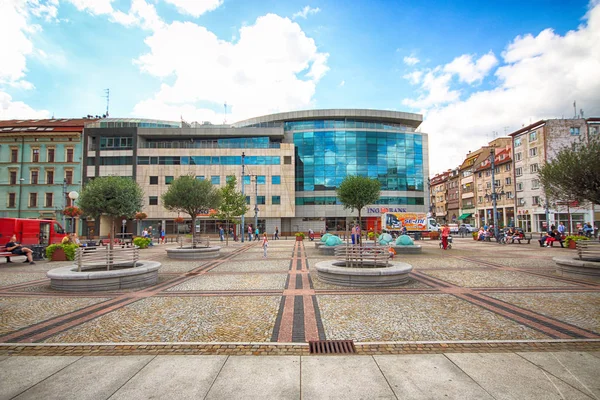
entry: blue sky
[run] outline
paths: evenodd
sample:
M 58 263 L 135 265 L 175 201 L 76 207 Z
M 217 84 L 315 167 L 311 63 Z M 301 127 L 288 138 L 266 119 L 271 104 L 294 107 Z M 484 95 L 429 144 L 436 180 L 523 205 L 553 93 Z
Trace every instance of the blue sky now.
M 454 167 L 464 155 L 491 140 L 497 132 L 511 131 L 540 118 L 572 117 L 574 100 L 587 116 L 600 116 L 600 6 L 598 1 L 430 1 L 353 1 L 143 0 L 9 0 L 0 3 L 0 35 L 13 40 L 0 41 L 0 119 L 58 117 L 78 117 L 105 113 L 104 89 L 110 88 L 110 116 L 115 117 L 139 117 L 223 123 L 274 112 L 313 108 L 370 108 L 423 113 L 422 130 L 430 134 L 431 173 Z M 228 102 L 228 113 L 225 117 L 223 103 Z

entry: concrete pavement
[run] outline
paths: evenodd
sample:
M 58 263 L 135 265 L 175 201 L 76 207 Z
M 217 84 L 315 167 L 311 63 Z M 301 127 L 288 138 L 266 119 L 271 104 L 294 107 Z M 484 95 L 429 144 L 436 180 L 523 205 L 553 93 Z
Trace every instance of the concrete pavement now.
M 516 352 L 512 353 L 458 353 L 411 355 L 343 356 L 109 356 L 0 357 L 0 399 L 200 399 L 500 399 L 600 399 L 600 352 Z

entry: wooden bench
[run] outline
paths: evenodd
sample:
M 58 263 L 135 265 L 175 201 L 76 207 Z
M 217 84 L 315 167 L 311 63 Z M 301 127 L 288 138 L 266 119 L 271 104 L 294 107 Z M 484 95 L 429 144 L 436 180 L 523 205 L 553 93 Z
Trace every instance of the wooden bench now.
M 18 255 L 20 254 L 14 254 L 7 250 L 6 246 L 0 246 L 0 257 L 4 257 L 6 258 L 6 262 L 8 263 L 12 262 L 11 259 L 11 257 L 19 257 L 21 256 L 26 257 L 26 255 L 24 254 Z
M 202 237 L 203 236 L 197 236 L 195 239 L 195 247 L 210 247 L 210 237 L 206 236 Z M 187 245 L 192 245 L 192 238 L 188 238 L 183 236 L 179 238 L 178 242 L 180 246 Z
M 589 260 L 596 261 L 600 260 L 600 242 L 596 242 L 591 240 L 576 240 L 576 246 L 579 258 L 582 260 Z
M 523 237 L 513 237 L 511 241 L 511 243 L 515 243 L 516 240 L 519 244 L 522 244 L 522 242 L 527 241 L 527 244 L 531 244 L 530 243 L 532 239 L 532 234 L 527 235 L 526 233 Z

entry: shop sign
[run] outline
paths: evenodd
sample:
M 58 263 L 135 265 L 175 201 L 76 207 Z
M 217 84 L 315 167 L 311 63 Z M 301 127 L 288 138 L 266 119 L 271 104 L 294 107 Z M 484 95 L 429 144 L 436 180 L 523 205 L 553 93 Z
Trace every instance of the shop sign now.
M 367 211 L 366 214 L 381 214 L 389 212 L 397 212 L 395 213 L 402 212 L 407 212 L 406 208 L 396 207 L 367 207 Z

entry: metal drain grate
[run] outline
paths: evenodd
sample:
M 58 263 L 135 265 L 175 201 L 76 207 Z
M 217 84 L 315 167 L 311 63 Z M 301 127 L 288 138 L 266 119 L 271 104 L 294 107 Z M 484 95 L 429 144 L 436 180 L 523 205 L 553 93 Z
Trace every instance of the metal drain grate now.
M 352 354 L 356 353 L 356 349 L 352 340 L 326 340 L 322 341 L 309 341 L 309 354 Z

